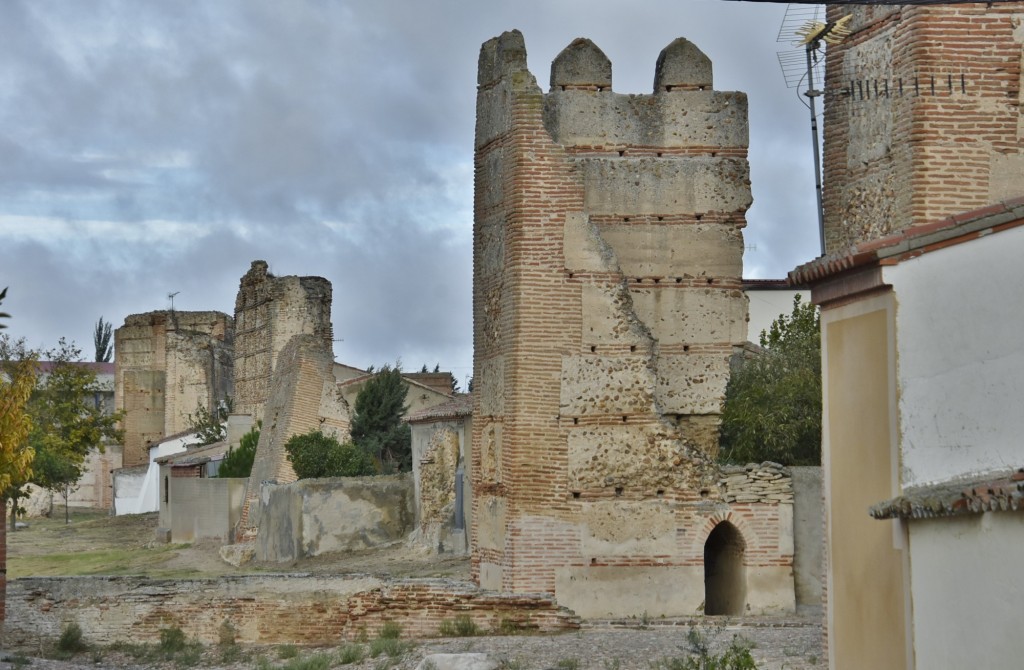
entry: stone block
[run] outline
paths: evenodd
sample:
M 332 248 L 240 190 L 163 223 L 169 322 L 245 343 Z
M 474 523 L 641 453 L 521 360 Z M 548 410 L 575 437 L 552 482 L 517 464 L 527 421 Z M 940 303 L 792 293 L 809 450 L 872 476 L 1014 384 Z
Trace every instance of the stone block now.
M 644 158 L 627 160 L 608 158 L 587 158 L 579 160 L 585 188 L 585 207 L 593 214 L 615 215 L 624 212 L 640 215 L 649 214 L 693 214 L 707 212 L 728 212 L 745 211 L 752 202 L 749 179 L 749 169 L 746 160 L 702 157 L 681 157 L 672 159 Z
M 681 37 L 676 39 L 660 52 L 656 65 L 654 92 L 671 91 L 676 88 L 711 88 L 713 84 L 712 62 L 696 45 Z
M 649 492 L 681 486 L 685 480 L 686 461 L 688 456 L 679 440 L 653 431 L 650 427 L 622 425 L 572 428 L 568 435 L 568 486 L 571 491 L 618 487 L 634 492 L 639 489 Z
M 627 277 L 693 278 L 698 277 L 740 277 L 742 273 L 743 238 L 740 229 L 736 225 L 720 224 L 695 224 L 671 226 L 636 224 L 601 224 L 599 228 L 602 239 L 613 250 L 619 266 Z
M 710 354 L 688 353 L 676 355 L 661 355 L 657 361 L 658 379 L 655 393 L 659 407 L 667 414 L 720 414 L 729 374 L 729 354 Z
M 560 413 L 568 416 L 633 414 L 651 410 L 654 396 L 654 378 L 646 357 L 640 355 L 629 357 L 607 357 L 596 355 L 592 356 L 565 356 L 562 360 L 560 391 Z
M 726 344 L 741 345 L 746 339 L 747 297 L 737 289 L 673 289 L 670 284 L 664 287 L 641 288 L 633 287 L 630 291 L 635 311 L 655 339 L 661 344 Z
M 583 505 L 581 517 L 581 548 L 583 556 L 667 556 L 677 553 L 675 538 L 675 513 L 669 504 L 659 501 L 632 502 L 628 501 L 601 501 Z
M 569 608 L 582 618 L 633 617 L 673 617 L 699 615 L 704 601 L 703 566 L 652 566 L 648 567 L 630 566 L 575 566 L 556 568 L 556 598 L 560 604 Z

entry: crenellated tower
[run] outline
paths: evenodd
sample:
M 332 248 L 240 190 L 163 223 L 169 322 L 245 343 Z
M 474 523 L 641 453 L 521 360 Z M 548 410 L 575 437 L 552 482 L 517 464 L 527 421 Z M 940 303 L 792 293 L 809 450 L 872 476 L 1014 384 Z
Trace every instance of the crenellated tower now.
M 585 616 L 695 613 L 704 599 L 704 549 L 710 531 L 732 514 L 717 489 L 717 432 L 731 354 L 746 338 L 747 301 L 741 289 L 743 229 L 751 199 L 747 152 L 747 100 L 743 93 L 713 91 L 711 60 L 685 38 L 674 41 L 658 57 L 652 95 L 622 95 L 612 91 L 612 64 L 590 40 L 577 39 L 553 60 L 549 93 L 543 93 L 528 70 L 522 34 L 513 31 L 484 43 L 479 60 L 475 162 L 474 282 L 473 570 L 482 587 L 517 592 L 554 591 L 559 601 Z

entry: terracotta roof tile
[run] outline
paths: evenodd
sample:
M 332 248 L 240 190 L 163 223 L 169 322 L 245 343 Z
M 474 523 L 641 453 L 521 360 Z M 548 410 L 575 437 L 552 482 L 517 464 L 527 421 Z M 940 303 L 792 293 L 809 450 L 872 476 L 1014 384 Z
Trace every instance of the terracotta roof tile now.
M 974 210 L 964 212 L 929 223 L 911 227 L 892 235 L 862 242 L 844 251 L 817 258 L 798 267 L 789 273 L 789 281 L 794 284 L 810 284 L 861 266 L 876 263 L 896 263 L 932 250 L 985 235 L 1006 224 L 1024 225 L 1024 196 L 1007 200 Z
M 1011 473 L 991 474 L 975 480 L 955 480 L 919 487 L 908 488 L 903 495 L 877 503 L 869 508 L 869 514 L 876 519 L 917 519 L 945 517 L 994 511 L 1024 511 L 1024 467 Z
M 460 418 L 472 415 L 472 396 L 468 394 L 455 394 L 450 400 L 435 406 L 416 411 L 406 417 L 407 423 L 426 423 L 438 420 Z

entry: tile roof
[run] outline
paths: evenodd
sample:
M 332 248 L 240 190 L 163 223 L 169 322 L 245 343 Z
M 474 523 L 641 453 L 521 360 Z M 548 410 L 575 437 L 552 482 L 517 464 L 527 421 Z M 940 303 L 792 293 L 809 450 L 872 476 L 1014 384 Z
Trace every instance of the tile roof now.
M 468 394 L 455 394 L 450 400 L 435 406 L 422 409 L 412 413 L 405 418 L 408 423 L 426 423 L 438 420 L 460 418 L 472 415 L 472 396 Z
M 912 487 L 905 490 L 903 495 L 875 504 L 869 508 L 869 514 L 876 519 L 920 519 L 946 517 L 995 511 L 1024 511 L 1024 468 L 1008 473 L 996 473 L 970 480 L 961 479 L 919 487 Z
M 800 266 L 789 273 L 789 281 L 794 284 L 812 284 L 853 269 L 871 264 L 892 265 L 928 252 L 981 237 L 1005 228 L 1011 228 L 1024 224 L 1024 196 L 997 203 L 978 209 L 954 215 L 932 223 L 911 227 L 893 235 L 860 243 L 844 251 L 821 257 Z

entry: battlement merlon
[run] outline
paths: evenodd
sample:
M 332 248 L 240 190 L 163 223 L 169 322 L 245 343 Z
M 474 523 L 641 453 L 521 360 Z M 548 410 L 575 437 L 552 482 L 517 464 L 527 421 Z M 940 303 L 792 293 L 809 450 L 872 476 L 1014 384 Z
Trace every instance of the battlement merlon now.
M 527 68 L 523 34 L 513 30 L 483 44 L 480 55 L 477 140 L 478 149 L 509 131 L 512 120 L 504 103 L 511 93 L 535 95 L 543 106 L 544 124 L 553 141 L 566 146 L 614 151 L 662 150 L 662 154 L 707 155 L 728 158 L 745 158 L 749 142 L 747 96 L 742 92 L 713 91 L 712 64 L 706 55 L 687 39 L 677 38 L 661 52 L 656 63 L 653 95 L 617 94 L 612 91 L 612 63 L 590 39 L 578 38 L 565 48 L 552 63 L 549 93 L 543 95 Z

